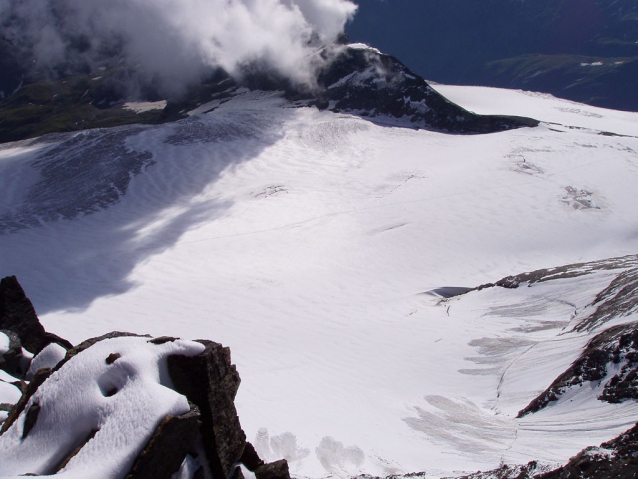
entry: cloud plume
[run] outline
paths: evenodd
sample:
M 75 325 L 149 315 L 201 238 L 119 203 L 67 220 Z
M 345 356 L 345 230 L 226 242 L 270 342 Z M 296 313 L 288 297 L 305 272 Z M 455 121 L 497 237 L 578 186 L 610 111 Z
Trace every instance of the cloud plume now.
M 32 63 L 42 69 L 63 69 L 64 65 L 81 65 L 93 69 L 117 57 L 167 87 L 176 89 L 198 78 L 208 67 L 221 67 L 233 75 L 239 74 L 242 67 L 253 62 L 258 62 L 298 83 L 311 83 L 317 60 L 317 49 L 332 42 L 343 30 L 346 23 L 355 13 L 357 6 L 348 0 L 5 0 L 0 0 L 0 16 L 3 36 L 29 55 Z

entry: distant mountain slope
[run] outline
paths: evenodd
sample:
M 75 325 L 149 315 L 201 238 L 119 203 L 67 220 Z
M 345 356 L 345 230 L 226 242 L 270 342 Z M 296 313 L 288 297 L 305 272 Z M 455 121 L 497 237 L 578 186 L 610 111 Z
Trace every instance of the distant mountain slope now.
M 608 1 L 604 0 L 538 0 L 534 1 L 494 0 L 479 2 L 468 0 L 450 0 L 443 2 L 435 0 L 359 0 L 360 10 L 348 29 L 352 41 L 363 41 L 401 58 L 416 71 L 428 79 L 447 84 L 474 84 L 548 92 L 561 97 L 604 107 L 634 111 L 638 109 L 638 95 L 632 85 L 638 84 L 638 3 L 633 0 Z
M 161 102 L 127 103 L 122 85 L 127 76 L 135 75 L 135 71 L 121 66 L 106 68 L 96 73 L 70 75 L 53 80 L 33 79 L 18 87 L 0 103 L 0 142 L 15 141 L 55 132 L 65 132 L 138 123 L 155 124 L 186 118 L 188 112 L 201 106 L 202 112 L 214 109 L 231 97 L 231 93 L 243 88 L 266 91 L 280 91 L 288 98 L 304 105 L 312 104 L 319 108 L 356 114 L 369 117 L 389 117 L 408 127 L 425 128 L 456 133 L 487 133 L 525 126 L 536 126 L 539 122 L 527 118 L 477 115 L 447 100 L 397 59 L 361 44 L 338 46 L 334 58 L 327 59 L 325 66 L 317 72 L 317 88 L 311 88 L 293 84 L 287 79 L 264 70 L 247 71 L 243 78 L 237 80 L 220 69 L 201 84 L 193 86 L 183 97 Z M 144 100 L 158 100 L 162 98 L 150 88 L 139 93 Z

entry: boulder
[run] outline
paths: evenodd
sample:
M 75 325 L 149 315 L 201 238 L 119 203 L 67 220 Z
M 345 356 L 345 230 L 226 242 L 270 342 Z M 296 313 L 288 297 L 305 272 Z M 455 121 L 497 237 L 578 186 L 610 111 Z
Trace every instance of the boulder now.
M 246 437 L 241 427 L 235 406 L 234 401 L 240 382 L 240 378 L 235 367 L 230 360 L 230 350 L 217 343 L 210 341 L 199 341 L 207 347 L 202 354 L 192 357 L 176 355 L 167 357 L 168 370 L 175 390 L 184 395 L 200 409 L 202 424 L 202 438 L 212 473 L 216 477 L 228 477 L 242 457 L 246 443 Z
M 184 415 L 175 417 L 167 415 L 157 428 L 146 447 L 139 455 L 126 479 L 170 479 L 173 474 L 178 471 L 187 454 L 195 449 L 195 444 L 201 423 L 199 412 L 195 409 Z
M 51 342 L 55 342 L 67 349 L 72 347 L 71 343 L 51 333 L 47 333 L 39 321 L 34 308 L 15 276 L 9 276 L 0 280 L 0 330 L 8 330 L 14 332 L 18 337 L 23 347 L 35 355 Z

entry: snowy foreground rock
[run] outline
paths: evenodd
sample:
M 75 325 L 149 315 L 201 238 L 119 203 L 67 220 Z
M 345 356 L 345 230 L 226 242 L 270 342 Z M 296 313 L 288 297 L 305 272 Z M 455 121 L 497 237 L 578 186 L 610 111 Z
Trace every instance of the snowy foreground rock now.
M 154 338 L 118 332 L 87 340 L 74 347 L 63 339 L 45 332 L 15 277 L 7 277 L 0 284 L 0 365 L 5 373 L 0 380 L 0 403 L 2 426 L 0 433 L 0 477 L 15 477 L 23 475 L 53 475 L 72 478 L 217 478 L 242 477 L 242 470 L 258 479 L 290 478 L 285 459 L 266 465 L 246 440 L 233 403 L 241 380 L 230 360 L 230 350 L 212 341 L 189 341 L 168 337 Z M 28 344 L 31 351 L 22 348 Z

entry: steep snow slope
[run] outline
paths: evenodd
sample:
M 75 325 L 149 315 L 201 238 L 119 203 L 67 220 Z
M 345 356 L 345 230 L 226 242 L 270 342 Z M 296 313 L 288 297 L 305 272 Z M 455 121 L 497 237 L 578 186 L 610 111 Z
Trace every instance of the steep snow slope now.
M 277 95 L 244 91 L 212 112 L 169 125 L 92 131 L 8 145 L 0 149 L 0 273 L 18 275 L 48 329 L 75 342 L 113 330 L 212 338 L 230 347 L 243 380 L 236 403 L 246 432 L 266 459 L 286 457 L 296 475 L 315 477 L 366 472 L 376 475 L 424 470 L 433 477 L 497 467 L 501 461 L 563 461 L 586 446 L 612 438 L 637 421 L 638 404 L 612 405 L 598 401 L 590 394 L 517 420 L 515 415 L 548 386 L 580 353 L 588 334 L 559 335 L 578 307 L 588 304 L 614 277 L 606 272 L 522 290 L 487 289 L 442 303 L 428 291 L 443 287 L 471 287 L 527 270 L 636 253 L 638 246 L 635 206 L 638 202 L 638 114 L 619 113 L 520 92 L 437 87 L 468 109 L 536 117 L 550 124 L 482 136 L 452 135 L 398 127 L 396 120 L 375 123 L 349 115 L 292 107 Z

